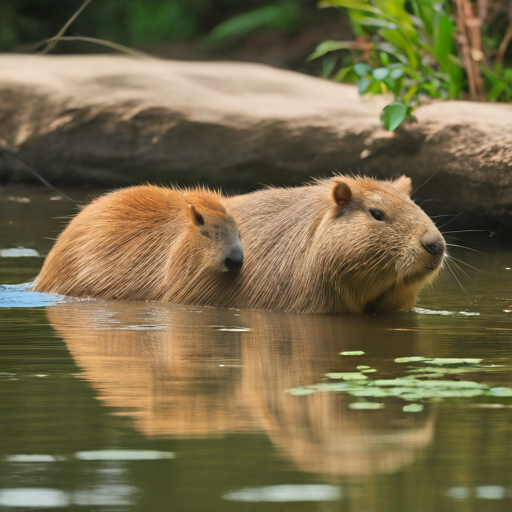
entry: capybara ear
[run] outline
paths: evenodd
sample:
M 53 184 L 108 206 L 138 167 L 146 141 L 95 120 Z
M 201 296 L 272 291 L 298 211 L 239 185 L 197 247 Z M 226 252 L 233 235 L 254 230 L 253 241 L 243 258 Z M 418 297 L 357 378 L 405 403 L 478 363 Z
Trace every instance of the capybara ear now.
M 392 182 L 392 186 L 398 190 L 409 196 L 411 195 L 412 191 L 412 183 L 410 178 L 403 175 L 400 177 Z
M 337 204 L 342 206 L 347 204 L 351 201 L 352 197 L 352 193 L 350 188 L 345 182 L 341 181 L 336 181 L 334 186 L 332 190 L 332 195 L 333 199 Z
M 199 226 L 203 226 L 205 222 L 203 217 L 196 209 L 192 204 L 189 204 L 188 207 L 187 212 L 190 218 L 195 225 Z

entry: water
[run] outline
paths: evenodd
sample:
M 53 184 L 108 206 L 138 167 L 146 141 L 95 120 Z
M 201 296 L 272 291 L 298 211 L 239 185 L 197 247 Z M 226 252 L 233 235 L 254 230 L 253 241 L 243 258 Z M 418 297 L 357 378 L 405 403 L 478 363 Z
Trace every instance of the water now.
M 512 250 L 471 244 L 481 252 L 453 251 L 454 256 L 484 272 L 464 267 L 472 281 L 459 274 L 465 293 L 447 270 L 437 284 L 423 293 L 415 313 L 374 316 L 304 315 L 166 304 L 63 300 L 55 296 L 32 294 L 17 285 L 35 278 L 43 257 L 0 257 L 0 283 L 14 285 L 0 288 L 0 318 L 0 510 L 14 510 L 197 511 L 235 511 L 470 512 L 508 512 L 512 506 L 512 398 L 480 397 L 424 401 L 422 412 L 403 412 L 405 402 L 397 398 L 366 399 L 385 404 L 381 410 L 359 410 L 348 407 L 358 399 L 343 393 L 321 392 L 295 396 L 286 390 L 321 383 L 328 372 L 355 372 L 358 365 L 376 369 L 370 378 L 389 379 L 407 375 L 408 364 L 395 363 L 395 358 L 410 356 L 446 358 L 483 358 L 482 367 L 459 378 L 505 387 L 512 387 Z M 73 207 L 63 201 L 50 201 L 52 193 L 21 190 L 12 195 L 31 199 L 31 203 L 11 201 L 0 195 L 0 249 L 23 247 L 45 255 L 59 224 L 57 217 L 71 214 Z M 362 356 L 341 356 L 340 352 L 364 351 Z

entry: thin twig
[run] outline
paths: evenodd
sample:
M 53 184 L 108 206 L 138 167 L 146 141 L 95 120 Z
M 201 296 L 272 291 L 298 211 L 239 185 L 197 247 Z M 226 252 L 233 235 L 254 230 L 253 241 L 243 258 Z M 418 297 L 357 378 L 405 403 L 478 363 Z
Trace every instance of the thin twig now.
M 64 36 L 59 39 L 61 41 L 83 41 L 92 43 L 107 47 L 118 51 L 122 53 L 125 53 L 135 57 L 147 59 L 156 59 L 157 57 L 141 51 L 133 49 L 128 47 L 111 41 L 85 36 Z M 36 49 L 40 46 L 45 44 L 54 38 L 50 38 L 39 42 L 34 44 L 32 48 Z
M 59 194 L 69 201 L 76 202 L 76 201 L 72 199 L 68 196 L 52 185 L 48 181 L 32 168 L 22 160 L 16 155 L 10 151 L 2 147 L 2 151 L 18 162 L 21 166 L 35 176 L 42 183 L 46 186 Z
M 512 38 L 512 19 L 511 19 L 508 26 L 505 34 L 499 46 L 495 59 L 495 63 L 502 69 L 504 57 L 505 53 L 510 42 Z
M 49 42 L 47 46 L 40 54 L 45 54 L 52 50 L 67 30 L 71 25 L 88 5 L 93 1 L 91 0 L 85 0 L 83 4 L 79 8 L 54 37 L 50 38 Z

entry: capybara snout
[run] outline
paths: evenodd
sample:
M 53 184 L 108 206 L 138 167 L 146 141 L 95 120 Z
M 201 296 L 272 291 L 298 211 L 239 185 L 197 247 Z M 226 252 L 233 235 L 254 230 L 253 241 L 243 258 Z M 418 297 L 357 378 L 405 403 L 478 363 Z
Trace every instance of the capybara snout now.
M 441 259 L 444 254 L 445 250 L 445 243 L 442 238 L 438 238 L 435 240 L 426 242 L 422 242 L 424 249 L 431 255 L 437 258 Z
M 240 241 L 231 248 L 229 252 L 224 261 L 224 264 L 226 268 L 226 271 L 237 271 L 242 267 L 244 259 L 244 255 L 242 246 Z

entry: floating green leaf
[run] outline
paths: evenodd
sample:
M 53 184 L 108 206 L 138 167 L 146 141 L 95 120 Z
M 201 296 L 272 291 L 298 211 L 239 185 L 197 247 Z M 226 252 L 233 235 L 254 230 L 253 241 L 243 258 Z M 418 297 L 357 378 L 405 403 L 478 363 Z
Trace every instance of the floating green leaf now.
M 502 397 L 511 397 L 512 395 L 512 390 L 511 388 L 501 387 L 494 387 L 496 388 L 492 388 L 489 392 L 491 396 Z
M 314 389 L 302 388 L 294 388 L 287 391 L 292 395 L 298 396 L 307 395 L 312 393 L 316 393 Z
M 410 357 L 406 357 L 396 358 L 395 361 L 397 363 L 401 363 L 418 362 L 425 361 L 428 359 L 427 358 L 419 356 L 412 356 Z
M 375 410 L 384 408 L 384 404 L 380 403 L 370 402 L 354 402 L 349 404 L 349 408 L 351 409 L 362 410 Z
M 363 380 L 368 379 L 368 377 L 358 372 L 346 372 L 342 373 L 327 373 L 326 376 L 331 379 L 339 379 L 348 380 Z
M 403 409 L 404 412 L 419 412 L 423 411 L 424 407 L 423 405 L 419 404 L 410 404 L 403 407 Z
M 481 364 L 482 359 L 468 358 L 436 358 L 429 360 L 429 364 L 440 366 L 471 365 Z
M 363 351 L 343 351 L 345 352 L 341 352 L 338 354 L 345 356 L 358 356 L 363 355 L 366 353 Z
M 360 365 L 356 367 L 359 370 L 363 370 L 370 369 L 371 367 L 367 365 Z

